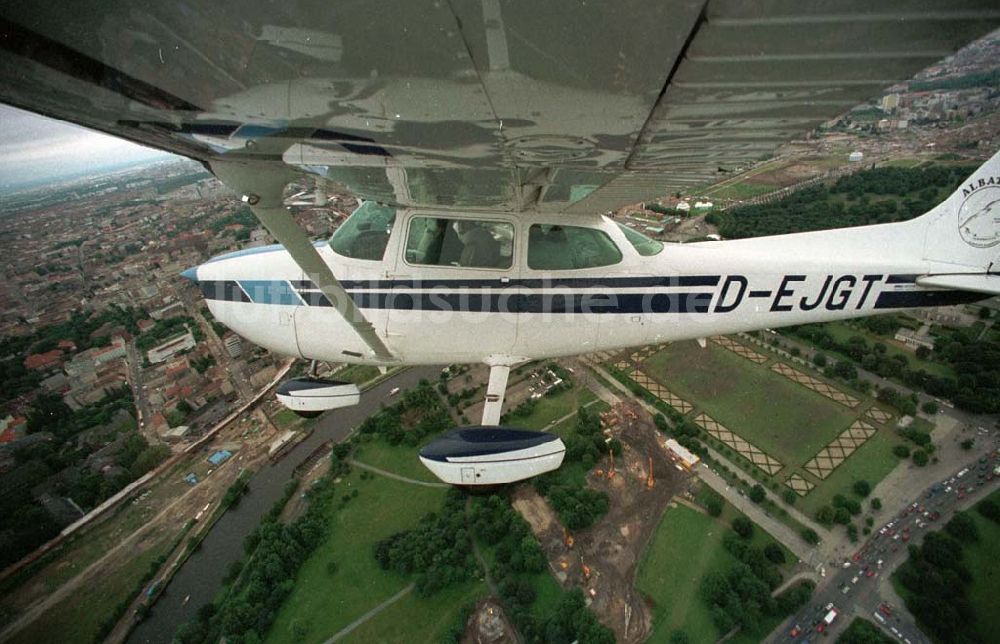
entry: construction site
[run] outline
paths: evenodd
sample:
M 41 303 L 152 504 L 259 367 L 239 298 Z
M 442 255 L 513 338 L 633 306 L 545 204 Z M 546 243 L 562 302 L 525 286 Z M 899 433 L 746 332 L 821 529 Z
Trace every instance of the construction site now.
M 548 502 L 529 485 L 523 485 L 514 494 L 513 505 L 530 524 L 546 555 L 552 572 L 563 587 L 582 587 L 590 607 L 604 624 L 613 629 L 618 642 L 642 642 L 651 633 L 652 611 L 646 600 L 634 587 L 636 572 L 644 550 L 672 499 L 686 491 L 691 478 L 685 469 L 674 462 L 664 444 L 664 436 L 657 430 L 649 413 L 633 402 L 620 402 L 601 415 L 602 429 L 609 443 L 615 438 L 622 443 L 621 455 L 615 456 L 610 452 L 587 475 L 587 487 L 606 493 L 609 500 L 609 511 L 591 527 L 572 533 L 564 528 Z

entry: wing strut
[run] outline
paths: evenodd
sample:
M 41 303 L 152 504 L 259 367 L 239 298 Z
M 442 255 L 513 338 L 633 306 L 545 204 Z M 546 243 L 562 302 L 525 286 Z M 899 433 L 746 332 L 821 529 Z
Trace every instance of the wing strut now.
M 378 335 L 371 323 L 367 320 L 283 204 L 283 190 L 292 175 L 283 169 L 222 159 L 210 161 L 211 168 L 221 181 L 241 195 L 244 202 L 248 204 L 255 215 L 279 243 L 283 245 L 297 264 L 329 300 L 333 306 L 352 327 L 380 361 L 388 363 L 398 362 Z
M 510 369 L 510 365 L 492 365 L 490 372 L 481 424 L 493 426 L 499 425 L 506 387 Z

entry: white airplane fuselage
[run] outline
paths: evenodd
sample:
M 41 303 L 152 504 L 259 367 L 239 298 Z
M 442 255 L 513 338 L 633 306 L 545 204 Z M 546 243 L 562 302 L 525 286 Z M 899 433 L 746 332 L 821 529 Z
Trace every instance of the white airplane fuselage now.
M 985 274 L 995 251 L 965 247 L 957 258 L 939 252 L 950 243 L 943 231 L 955 231 L 950 219 L 956 209 L 955 195 L 930 213 L 909 222 L 741 240 L 667 245 L 655 255 L 642 257 L 614 221 L 602 215 L 584 218 L 524 213 L 446 213 L 399 209 L 381 261 L 353 259 L 336 254 L 326 242 L 316 242 L 316 248 L 400 364 L 484 363 L 496 365 L 767 328 L 851 318 L 916 307 L 969 302 L 988 297 L 980 292 L 926 287 L 915 283 L 920 275 Z M 382 364 L 282 247 L 265 247 L 224 255 L 198 267 L 195 274 L 214 316 L 244 338 L 280 354 L 324 361 Z M 512 266 L 505 270 L 409 264 L 404 250 L 410 219 L 427 215 L 508 222 L 514 227 Z M 535 223 L 581 226 L 602 229 L 621 250 L 622 260 L 614 265 L 579 270 L 532 270 L 527 261 L 528 228 Z

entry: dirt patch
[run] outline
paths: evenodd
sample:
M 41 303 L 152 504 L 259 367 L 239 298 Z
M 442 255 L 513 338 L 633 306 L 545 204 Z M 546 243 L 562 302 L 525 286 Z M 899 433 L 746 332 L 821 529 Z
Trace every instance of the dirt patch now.
M 535 493 L 533 488 L 527 487 L 521 487 L 514 496 L 513 506 L 528 522 L 536 535 L 548 532 L 557 520 L 553 510 L 544 499 Z
M 563 585 L 583 588 L 591 608 L 601 621 L 613 630 L 618 642 L 642 642 L 650 635 L 653 615 L 650 606 L 634 586 L 638 563 L 670 500 L 686 488 L 689 476 L 676 470 L 668 459 L 650 415 L 638 405 L 630 402 L 615 406 L 614 434 L 623 444 L 623 454 L 616 460 L 613 475 L 608 476 L 612 464 L 605 458 L 588 475 L 588 487 L 606 492 L 610 502 L 610 510 L 599 522 L 587 529 L 570 535 L 565 531 L 547 502 L 529 486 L 521 486 L 514 496 L 514 506 L 531 525 L 534 533 L 539 539 L 557 578 Z M 650 487 L 650 466 L 653 474 Z
M 514 642 L 518 641 L 515 630 L 509 621 L 499 602 L 493 597 L 482 600 L 476 607 L 466 623 L 465 631 L 460 641 L 464 644 L 489 644 Z

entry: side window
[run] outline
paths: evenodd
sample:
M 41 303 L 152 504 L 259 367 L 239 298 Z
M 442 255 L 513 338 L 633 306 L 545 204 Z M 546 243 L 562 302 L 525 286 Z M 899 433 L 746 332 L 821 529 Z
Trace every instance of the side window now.
M 371 260 L 381 260 L 384 255 L 395 220 L 396 209 L 371 202 L 365 202 L 339 227 L 330 240 L 330 248 L 339 255 L 356 259 Z
M 535 224 L 529 228 L 528 255 L 528 266 L 535 270 L 563 270 L 591 268 L 612 265 L 618 263 L 623 259 L 621 252 L 608 235 L 602 231 L 597 229 L 573 226 Z
M 405 259 L 409 264 L 440 266 L 505 269 L 512 267 L 514 227 L 511 223 L 479 220 L 426 217 L 419 216 L 411 218 L 405 250 Z
M 641 256 L 652 256 L 658 254 L 663 248 L 663 243 L 659 241 L 652 239 L 625 225 L 619 223 L 618 225 L 624 234 L 627 240 Z

